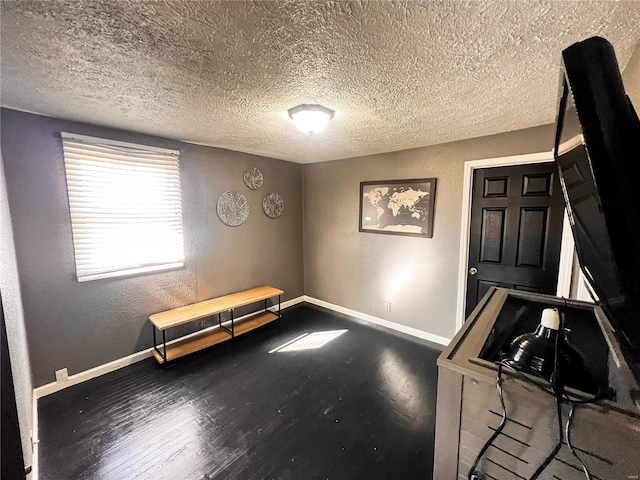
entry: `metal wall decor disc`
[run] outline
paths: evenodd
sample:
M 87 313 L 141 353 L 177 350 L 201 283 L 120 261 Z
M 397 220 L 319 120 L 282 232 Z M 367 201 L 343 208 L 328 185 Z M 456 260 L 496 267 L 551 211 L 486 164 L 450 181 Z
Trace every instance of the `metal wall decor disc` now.
M 263 176 L 260 170 L 254 167 L 250 167 L 247 171 L 244 172 L 244 181 L 248 188 L 253 189 L 251 190 L 256 190 L 262 187 L 263 183 Z
M 284 202 L 281 196 L 277 193 L 271 193 L 263 198 L 263 210 L 266 215 L 270 218 L 274 219 L 279 217 L 283 213 L 284 207 Z
M 226 191 L 218 199 L 216 208 L 218 216 L 225 225 L 232 226 L 237 226 L 243 223 L 248 218 L 249 212 L 249 206 L 246 197 L 241 193 L 230 191 Z

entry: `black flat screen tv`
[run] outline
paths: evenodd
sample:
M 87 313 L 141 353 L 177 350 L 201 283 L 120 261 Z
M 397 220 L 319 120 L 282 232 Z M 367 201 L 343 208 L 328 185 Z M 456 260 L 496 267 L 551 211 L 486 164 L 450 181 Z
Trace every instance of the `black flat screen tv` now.
M 640 383 L 640 121 L 625 91 L 613 47 L 606 39 L 594 37 L 573 45 L 562 52 L 562 78 L 554 152 L 581 268 L 596 295 L 614 330 L 625 360 L 636 379 Z

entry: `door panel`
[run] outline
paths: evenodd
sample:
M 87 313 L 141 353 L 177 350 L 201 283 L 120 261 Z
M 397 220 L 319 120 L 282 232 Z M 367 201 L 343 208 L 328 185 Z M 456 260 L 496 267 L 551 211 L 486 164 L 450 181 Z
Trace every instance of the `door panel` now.
M 543 262 L 547 222 L 548 208 L 534 207 L 536 208 L 521 208 L 520 211 L 517 258 L 516 263 L 517 267 L 535 267 L 542 268 Z
M 482 209 L 483 217 L 481 231 L 480 262 L 488 263 L 502 263 L 502 258 L 505 219 L 505 209 Z
M 551 173 L 543 173 L 541 174 L 535 174 L 529 175 L 525 174 L 523 177 L 523 196 L 532 196 L 539 195 L 548 196 L 552 194 L 552 177 L 555 176 Z
M 508 177 L 492 177 L 484 179 L 484 197 L 507 197 L 507 189 Z
M 496 286 L 541 293 L 555 294 L 559 264 L 564 203 L 554 162 L 540 164 L 480 169 L 474 171 L 469 252 L 469 271 L 467 277 L 467 292 L 466 317 L 490 287 Z

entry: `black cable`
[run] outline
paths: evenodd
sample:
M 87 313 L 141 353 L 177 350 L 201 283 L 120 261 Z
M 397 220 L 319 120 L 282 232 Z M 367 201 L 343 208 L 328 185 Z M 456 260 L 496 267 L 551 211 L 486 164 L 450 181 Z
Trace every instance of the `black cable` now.
M 564 299 L 564 305 L 560 315 L 560 323 L 554 346 L 554 370 L 551 377 L 551 384 L 556 405 L 556 410 L 558 422 L 558 430 L 559 438 L 553 450 L 549 453 L 545 459 L 530 478 L 530 480 L 536 480 L 556 456 L 562 447 L 563 439 L 562 409 L 561 402 L 564 397 L 571 406 L 566 426 L 566 432 L 565 436 L 567 444 L 571 452 L 580 464 L 586 476 L 587 480 L 592 480 L 591 474 L 586 466 L 575 451 L 571 443 L 570 436 L 571 423 L 575 409 L 574 402 L 565 394 L 563 380 L 561 376 L 560 357 L 560 342 L 564 340 L 564 326 L 566 303 L 566 299 Z M 589 403 L 594 401 L 600 397 L 603 393 L 600 389 L 597 395 L 591 399 L 575 403 Z
M 485 443 L 476 457 L 474 462 L 468 473 L 467 480 L 472 480 L 472 476 L 476 473 L 476 468 L 485 452 L 502 431 L 506 425 L 507 415 L 504 399 L 504 394 L 502 386 L 502 363 L 498 363 L 498 372 L 496 382 L 496 386 L 498 390 L 502 411 L 502 418 L 501 422 L 489 439 Z
M 534 473 L 530 478 L 530 480 L 536 480 L 539 476 L 542 473 L 555 457 L 560 450 L 563 442 L 563 438 L 562 434 L 563 428 L 562 420 L 561 401 L 561 396 L 555 396 L 556 406 L 556 410 L 558 422 L 559 439 L 554 448 L 547 456 Z
M 570 410 L 566 425 L 565 434 L 565 440 L 570 451 L 576 459 L 579 462 L 587 480 L 593 480 L 589 470 L 577 453 L 571 443 L 571 426 L 575 409 L 575 403 L 561 391 L 561 395 L 565 397 L 570 406 Z M 560 322 L 558 336 L 559 338 L 562 334 L 562 339 L 564 342 L 565 324 L 565 319 L 567 304 L 566 298 L 563 298 L 564 303 L 560 315 Z M 605 393 L 598 387 L 598 392 L 594 398 L 588 401 L 580 401 L 579 403 L 585 404 L 595 400 Z M 562 439 L 562 430 L 561 432 L 561 441 Z M 561 409 L 559 413 L 561 414 Z
M 592 480 L 592 477 L 590 471 L 574 449 L 574 448 L 571 442 L 571 438 L 570 431 L 574 413 L 575 411 L 575 406 L 574 402 L 569 399 L 567 399 L 571 407 L 565 429 L 565 434 L 566 442 L 570 451 L 580 464 L 583 471 L 587 480 Z
M 572 423 L 573 412 L 577 406 L 589 404 L 606 397 L 606 391 L 599 389 L 597 394 L 593 397 L 577 400 L 568 396 L 567 392 L 564 392 L 562 399 L 571 405 L 572 409 L 569 414 L 569 418 L 565 427 L 565 437 L 568 445 L 573 454 L 579 461 L 585 474 L 587 480 L 592 480 L 592 477 L 588 469 L 574 450 L 573 446 L 570 442 L 570 431 Z M 517 370 L 507 363 L 501 363 L 502 366 L 509 368 L 510 373 L 520 377 L 520 380 L 539 389 L 543 392 L 552 396 L 555 396 L 552 390 L 546 388 L 522 372 Z
M 569 397 L 565 391 L 563 398 L 568 402 L 570 402 L 576 405 L 581 405 L 590 404 L 607 397 L 608 391 L 598 388 L 598 393 L 590 398 L 578 400 Z
M 517 369 L 508 363 L 504 360 L 498 363 L 498 364 L 508 368 L 510 372 L 520 377 L 521 380 L 526 383 L 537 388 L 543 392 L 550 395 L 554 395 L 553 390 L 549 389 L 537 382 L 532 379 L 523 372 Z
M 498 363 L 508 368 L 510 373 L 514 374 L 520 378 L 520 380 L 532 386 L 537 388 L 543 392 L 554 397 L 554 393 L 552 389 L 548 388 L 532 379 L 525 373 L 516 369 L 504 360 Z M 576 399 L 576 397 L 570 399 L 568 392 L 564 391 L 562 398 L 568 402 L 570 401 L 577 405 L 588 404 L 596 402 L 596 401 L 606 397 L 607 391 L 599 388 L 597 394 L 589 398 Z
M 562 396 L 564 389 L 564 382 L 562 376 L 560 361 L 561 357 L 560 350 L 560 344 L 563 340 L 565 312 L 564 314 L 564 308 L 559 313 L 559 323 L 554 344 L 554 369 L 552 374 L 550 380 L 555 396 Z M 564 301 L 564 307 L 566 306 L 566 298 Z
M 476 468 L 485 452 L 503 430 L 507 420 L 507 414 L 504 399 L 504 393 L 502 385 L 502 370 L 505 366 L 527 384 L 535 386 L 555 399 L 559 439 L 553 449 L 539 466 L 529 480 L 536 480 L 556 456 L 562 447 L 564 437 L 572 454 L 579 462 L 587 480 L 593 480 L 590 472 L 573 447 L 570 435 L 572 421 L 576 406 L 592 403 L 604 397 L 607 392 L 599 388 L 597 394 L 590 398 L 577 400 L 570 398 L 564 389 L 564 382 L 561 375 L 560 356 L 560 343 L 564 338 L 564 327 L 566 300 L 564 298 L 564 305 L 560 313 L 560 322 L 554 345 L 554 369 L 549 381 L 551 389 L 546 388 L 503 360 L 498 363 L 497 387 L 502 408 L 502 421 L 491 437 L 487 440 L 478 454 L 468 474 L 468 480 L 472 480 L 472 475 L 476 473 Z M 564 399 L 571 407 L 565 429 L 563 428 L 562 413 L 562 403 Z
M 559 323 L 554 345 L 554 368 L 550 380 L 556 405 L 556 411 L 558 423 L 558 441 L 553 449 L 535 471 L 529 480 L 536 480 L 551 462 L 560 450 L 563 442 L 563 430 L 561 402 L 564 391 L 564 385 L 562 380 L 560 362 L 560 344 L 564 330 L 564 310 L 559 313 Z M 564 307 L 566 307 L 566 298 L 564 302 Z
M 571 405 L 573 411 L 579 405 L 584 405 L 593 403 L 601 399 L 606 397 L 606 392 L 599 389 L 598 393 L 593 397 L 584 399 L 577 400 L 568 396 L 567 392 L 564 392 L 562 399 Z M 554 396 L 553 391 L 544 387 L 544 386 L 535 381 L 522 372 L 517 370 L 507 363 L 501 363 L 502 366 L 509 368 L 510 373 L 515 374 L 520 377 L 520 380 L 539 389 L 543 392 L 552 396 Z M 573 447 L 570 443 L 570 431 L 572 420 L 573 412 L 570 412 L 570 417 L 565 428 L 567 444 L 572 451 Z M 592 477 L 588 469 L 577 455 L 573 453 L 581 464 L 587 480 L 592 480 Z

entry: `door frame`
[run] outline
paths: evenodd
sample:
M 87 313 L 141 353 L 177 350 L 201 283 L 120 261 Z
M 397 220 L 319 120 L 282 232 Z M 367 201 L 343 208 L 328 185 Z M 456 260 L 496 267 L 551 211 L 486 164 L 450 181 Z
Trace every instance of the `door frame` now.
M 456 314 L 456 333 L 462 326 L 465 319 L 465 309 L 467 285 L 468 257 L 471 215 L 473 176 L 476 169 L 554 162 L 553 151 L 544 152 L 476 160 L 466 161 L 464 165 L 462 203 L 458 280 L 458 290 Z M 565 209 L 562 233 L 557 291 L 556 296 L 569 297 L 573 264 L 573 257 L 575 249 L 571 229 Z

